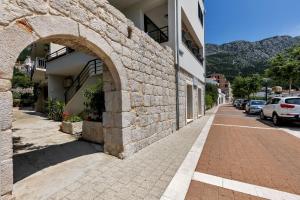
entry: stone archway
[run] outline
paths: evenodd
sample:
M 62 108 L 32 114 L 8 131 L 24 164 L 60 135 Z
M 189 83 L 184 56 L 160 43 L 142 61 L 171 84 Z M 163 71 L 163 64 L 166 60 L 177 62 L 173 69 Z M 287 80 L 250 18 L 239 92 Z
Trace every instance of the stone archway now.
M 121 124 L 114 123 L 116 119 L 122 119 L 122 115 L 123 109 L 127 109 L 122 104 L 124 98 L 128 98 L 126 74 L 120 58 L 108 42 L 101 35 L 85 26 L 71 19 L 60 16 L 35 16 L 28 18 L 24 18 L 16 21 L 8 27 L 0 31 L 0 45 L 1 49 L 0 56 L 1 63 L 0 68 L 0 112 L 1 118 L 0 122 L 1 128 L 0 138 L 1 146 L 1 195 L 10 195 L 12 190 L 13 177 L 12 154 L 12 133 L 11 129 L 12 119 L 12 106 L 11 81 L 14 63 L 22 50 L 31 43 L 39 41 L 44 42 L 53 42 L 71 47 L 74 49 L 92 53 L 104 61 L 107 67 L 103 70 L 104 82 L 104 88 L 106 100 L 106 111 L 103 115 L 104 137 L 105 144 L 104 147 L 105 152 L 121 158 L 125 156 L 122 140 L 122 121 L 117 122 Z
M 13 67 L 20 52 L 28 45 L 36 41 L 51 41 L 78 49 L 85 50 L 93 53 L 105 62 L 107 68 L 104 72 L 104 83 L 106 111 L 103 116 L 104 136 L 105 143 L 104 150 L 108 153 L 123 158 L 129 156 L 175 131 L 176 96 L 174 57 L 173 51 L 168 47 L 164 47 L 157 43 L 144 32 L 136 27 L 118 10 L 109 4 L 107 0 L 99 0 L 95 1 L 87 0 L 21 0 L 3 1 L 0 7 L 0 112 L 0 173 L 0 193 L 1 199 L 11 199 L 13 178 L 12 173 L 12 133 L 11 129 L 12 117 L 12 107 L 11 80 L 13 73 Z M 179 102 L 183 106 L 185 102 Z

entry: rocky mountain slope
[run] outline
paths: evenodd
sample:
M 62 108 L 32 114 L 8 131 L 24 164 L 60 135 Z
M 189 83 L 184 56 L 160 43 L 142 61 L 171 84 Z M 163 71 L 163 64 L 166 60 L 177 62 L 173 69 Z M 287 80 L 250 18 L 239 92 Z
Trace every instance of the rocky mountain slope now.
M 216 72 L 225 74 L 228 80 L 232 80 L 236 76 L 240 74 L 243 75 L 247 75 L 255 73 L 262 73 L 266 69 L 268 60 L 273 57 L 277 54 L 283 51 L 296 45 L 300 45 L 300 37 L 282 36 L 278 36 L 270 38 L 255 42 L 241 41 L 236 41 L 228 43 L 221 45 L 210 44 L 206 44 L 207 75 Z

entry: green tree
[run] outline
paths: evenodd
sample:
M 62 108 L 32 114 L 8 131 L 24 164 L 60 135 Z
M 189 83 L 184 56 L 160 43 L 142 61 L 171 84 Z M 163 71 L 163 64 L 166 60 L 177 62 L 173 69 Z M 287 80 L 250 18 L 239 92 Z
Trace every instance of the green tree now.
M 266 75 L 272 78 L 283 82 L 287 82 L 289 86 L 289 95 L 291 92 L 292 86 L 298 79 L 299 81 L 300 73 L 300 47 L 296 47 L 291 49 L 290 49 L 283 53 L 279 54 L 272 59 L 271 59 L 269 63 L 270 67 L 266 70 Z
M 33 87 L 33 83 L 28 75 L 25 74 L 20 71 L 19 69 L 15 68 L 14 69 L 13 73 L 12 86 L 14 88 L 19 88 L 17 87 L 24 88 L 28 88 Z
M 213 107 L 213 105 L 217 103 L 218 99 L 218 89 L 216 85 L 209 83 L 207 83 L 205 87 L 206 92 L 205 99 L 206 107 L 209 108 Z
M 234 79 L 232 87 L 234 97 L 239 98 L 237 97 L 243 98 L 248 97 L 246 98 L 250 99 L 250 95 L 255 93 L 259 91 L 261 87 L 262 80 L 260 76 L 257 74 L 252 75 L 247 77 L 238 76 Z
M 247 96 L 247 88 L 246 90 L 247 83 L 246 85 L 246 80 L 245 78 L 241 76 L 236 76 L 234 80 L 232 86 L 232 92 L 234 97 L 237 98 L 243 98 Z

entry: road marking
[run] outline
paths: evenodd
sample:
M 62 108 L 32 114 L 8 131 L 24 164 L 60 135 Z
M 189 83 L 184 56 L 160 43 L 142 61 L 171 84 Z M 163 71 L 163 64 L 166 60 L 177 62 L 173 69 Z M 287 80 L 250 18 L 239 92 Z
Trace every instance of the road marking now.
M 190 182 L 191 181 L 201 154 L 208 135 L 209 131 L 214 119 L 216 113 L 219 107 L 216 107 L 212 114 L 209 118 L 206 124 L 203 128 L 201 132 L 190 150 L 187 155 L 185 159 L 182 163 L 178 170 L 160 199 L 161 200 L 184 200 L 186 195 L 189 188 Z
M 262 198 L 276 200 L 300 200 L 300 195 L 298 195 L 273 189 L 265 187 L 255 185 L 241 182 L 211 175 L 198 172 L 195 172 L 193 176 L 192 180 L 212 185 L 239 192 L 243 193 Z
M 213 126 L 218 126 L 233 127 L 244 128 L 257 129 L 272 130 L 279 130 L 277 128 L 273 128 L 261 127 L 257 127 L 247 126 L 235 125 L 221 124 L 213 124 Z

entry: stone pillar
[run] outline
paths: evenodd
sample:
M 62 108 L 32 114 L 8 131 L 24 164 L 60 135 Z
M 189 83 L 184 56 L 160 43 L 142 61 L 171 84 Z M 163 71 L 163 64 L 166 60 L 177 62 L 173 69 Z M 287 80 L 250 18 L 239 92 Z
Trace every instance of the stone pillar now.
M 114 83 L 113 78 L 111 74 L 108 70 L 106 66 L 103 69 L 103 81 L 104 87 L 103 85 L 105 96 L 105 111 L 103 114 L 103 122 L 104 144 L 104 149 L 105 153 L 116 156 L 120 158 L 124 158 L 123 154 L 124 148 L 123 144 L 122 131 L 123 128 L 122 123 L 122 92 L 117 90 Z
M 11 82 L 8 80 L 0 79 L 0 118 L 0 191 L 1 199 L 12 199 L 13 177 L 13 166 L 12 157 L 13 153 L 12 138 L 11 123 L 12 125 L 12 105 L 13 105 L 11 89 Z

